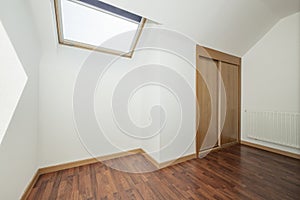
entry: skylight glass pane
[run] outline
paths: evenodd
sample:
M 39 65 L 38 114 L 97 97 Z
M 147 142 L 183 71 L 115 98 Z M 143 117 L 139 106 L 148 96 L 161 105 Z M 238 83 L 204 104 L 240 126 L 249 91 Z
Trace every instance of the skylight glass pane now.
M 78 42 L 98 47 L 99 46 L 106 48 L 128 53 L 131 49 L 137 31 L 139 26 L 139 23 L 132 20 L 128 20 L 115 15 L 100 11 L 100 10 L 93 8 L 68 0 L 61 0 L 61 13 L 62 21 L 63 39 L 66 40 Z

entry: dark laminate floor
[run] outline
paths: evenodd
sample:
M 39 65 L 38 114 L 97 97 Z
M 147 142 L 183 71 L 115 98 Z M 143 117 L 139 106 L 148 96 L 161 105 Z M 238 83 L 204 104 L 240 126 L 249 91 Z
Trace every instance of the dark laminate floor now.
M 300 199 L 300 161 L 264 151 L 244 146 L 237 145 L 223 150 L 211 153 L 203 159 L 195 159 L 154 172 L 137 174 L 121 172 L 110 168 L 102 163 L 93 164 L 43 175 L 39 179 L 31 193 L 28 199 L 76 199 L 94 200 L 105 199 L 181 199 L 281 199 Z M 147 160 L 140 154 L 125 157 L 107 161 L 108 164 L 119 165 L 137 169 L 142 168 L 153 168 L 148 160 Z

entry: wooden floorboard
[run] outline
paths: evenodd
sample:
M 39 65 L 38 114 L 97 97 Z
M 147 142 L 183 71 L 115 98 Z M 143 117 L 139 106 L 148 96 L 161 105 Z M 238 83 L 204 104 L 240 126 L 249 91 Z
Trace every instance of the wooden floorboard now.
M 213 152 L 204 158 L 200 159 L 195 159 L 158 170 L 141 154 L 132 155 L 97 163 L 46 174 L 40 176 L 29 195 L 28 199 L 33 200 L 46 200 L 50 199 L 69 200 L 98 200 L 121 199 L 139 200 L 140 199 L 148 200 L 155 199 L 185 199 L 189 200 L 198 199 L 266 199 L 291 200 L 300 199 L 300 161 L 295 159 L 246 146 L 240 145 L 236 145 L 219 151 Z M 122 169 L 129 172 L 120 171 L 115 169 Z M 129 173 L 133 171 L 144 173 Z M 145 173 L 144 171 L 153 171 Z

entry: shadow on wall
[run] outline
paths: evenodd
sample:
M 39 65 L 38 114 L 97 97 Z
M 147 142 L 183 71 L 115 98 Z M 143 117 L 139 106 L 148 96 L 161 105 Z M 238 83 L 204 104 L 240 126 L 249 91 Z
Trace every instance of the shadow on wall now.
M 26 84 L 28 78 L 19 59 L 11 42 L 0 20 L 0 59 L 1 63 L 0 72 L 0 128 L 0 145 L 8 127 L 18 103 L 23 91 Z

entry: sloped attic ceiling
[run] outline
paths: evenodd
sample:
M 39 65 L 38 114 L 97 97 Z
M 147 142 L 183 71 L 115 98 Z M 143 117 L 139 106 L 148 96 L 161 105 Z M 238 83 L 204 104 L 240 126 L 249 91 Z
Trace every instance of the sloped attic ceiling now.
M 135 13 L 162 24 L 167 27 L 180 32 L 189 36 L 202 45 L 216 49 L 239 56 L 243 56 L 270 28 L 282 18 L 296 12 L 300 11 L 300 0 L 187 0 L 101 0 L 105 2 Z M 47 20 L 42 22 L 46 15 L 52 15 L 51 6 L 49 6 L 49 0 L 31 0 L 33 9 L 40 23 L 47 23 Z M 40 29 L 41 34 L 46 35 L 52 33 L 44 27 Z
M 145 16 L 151 19 L 190 36 L 201 44 L 207 46 L 234 54 L 240 56 L 244 55 L 247 51 L 251 47 L 281 18 L 294 13 L 300 10 L 300 0 L 190 0 L 186 1 L 182 0 L 130 0 L 126 1 L 122 0 L 106 0 L 104 1 L 121 7 Z

